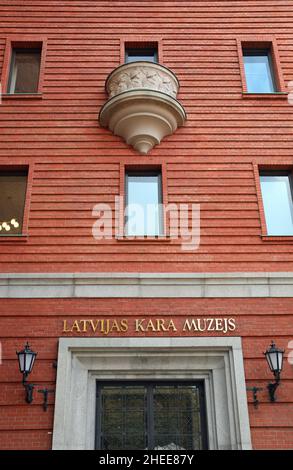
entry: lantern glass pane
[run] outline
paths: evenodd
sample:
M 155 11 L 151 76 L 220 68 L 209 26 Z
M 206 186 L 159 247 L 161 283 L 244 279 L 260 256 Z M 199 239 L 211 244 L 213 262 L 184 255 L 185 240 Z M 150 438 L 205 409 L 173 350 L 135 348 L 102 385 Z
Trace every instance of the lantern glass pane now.
M 282 352 L 278 352 L 278 368 L 279 366 L 278 370 L 281 371 L 282 369 L 283 358 L 283 354 Z
M 21 372 L 23 373 L 25 369 L 25 354 L 21 353 L 23 354 L 18 354 L 19 366 Z
M 265 355 L 270 369 L 273 373 L 274 368 L 273 370 L 273 365 L 271 359 L 271 354 L 268 352 L 265 353 Z
M 279 370 L 278 363 L 278 352 L 274 352 L 269 354 L 271 363 L 272 371 L 277 371 Z
M 26 372 L 30 373 L 34 362 L 35 356 L 33 353 L 27 352 L 29 353 L 26 353 L 25 369 L 25 373 Z
M 36 353 L 34 353 L 32 360 L 30 371 L 32 371 L 36 357 Z

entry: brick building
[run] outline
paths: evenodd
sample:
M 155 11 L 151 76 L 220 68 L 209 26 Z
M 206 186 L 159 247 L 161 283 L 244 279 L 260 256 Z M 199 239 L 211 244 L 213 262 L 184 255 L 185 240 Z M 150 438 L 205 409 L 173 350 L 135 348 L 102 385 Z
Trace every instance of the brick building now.
M 293 240 L 292 175 L 293 161 L 292 106 L 289 93 L 293 74 L 293 2 L 288 0 L 186 1 L 33 1 L 1 1 L 0 62 L 2 92 L 0 110 L 0 328 L 2 359 L 0 370 L 0 448 L 5 449 L 244 449 L 293 448 L 293 371 L 289 359 L 293 309 Z M 272 403 L 267 386 L 275 380 L 264 355 L 272 341 L 285 352 L 279 385 Z M 15 352 L 22 350 L 26 342 L 37 355 L 24 387 Z

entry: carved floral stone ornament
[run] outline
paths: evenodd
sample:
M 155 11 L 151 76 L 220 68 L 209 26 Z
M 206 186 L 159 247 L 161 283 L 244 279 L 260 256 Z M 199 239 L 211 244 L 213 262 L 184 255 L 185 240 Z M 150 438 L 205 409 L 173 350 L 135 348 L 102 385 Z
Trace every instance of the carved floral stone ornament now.
M 139 153 L 146 154 L 166 136 L 174 133 L 178 127 L 183 125 L 186 119 L 186 114 L 184 108 L 176 99 L 179 87 L 178 79 L 169 69 L 159 64 L 145 61 L 137 61 L 120 66 L 112 71 L 108 77 L 105 85 L 109 98 L 100 111 L 99 120 L 102 127 L 109 128 L 114 134 L 122 137 L 128 144 L 133 146 Z

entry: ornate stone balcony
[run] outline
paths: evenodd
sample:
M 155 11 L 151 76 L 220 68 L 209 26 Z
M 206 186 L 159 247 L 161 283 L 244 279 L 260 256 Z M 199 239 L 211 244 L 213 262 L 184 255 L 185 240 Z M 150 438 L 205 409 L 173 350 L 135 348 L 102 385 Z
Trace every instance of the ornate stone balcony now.
M 100 111 L 99 120 L 102 127 L 109 128 L 114 134 L 122 137 L 127 143 L 131 145 L 141 154 L 146 154 L 166 136 L 174 133 L 178 127 L 183 125 L 186 119 L 185 110 L 176 98 L 179 87 L 178 79 L 169 69 L 156 63 L 144 61 L 139 61 L 122 65 L 112 71 L 108 77 L 105 85 L 109 98 Z

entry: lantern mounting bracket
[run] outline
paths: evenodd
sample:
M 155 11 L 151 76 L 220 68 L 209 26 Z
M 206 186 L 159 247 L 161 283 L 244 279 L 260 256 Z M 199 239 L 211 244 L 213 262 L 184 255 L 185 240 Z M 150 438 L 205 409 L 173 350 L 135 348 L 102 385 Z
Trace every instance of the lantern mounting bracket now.
M 25 399 L 28 404 L 32 403 L 33 399 L 33 393 L 35 385 L 30 383 L 26 383 L 25 378 L 23 381 L 23 385 L 25 389 Z
M 42 393 L 44 395 L 43 408 L 44 411 L 47 411 L 48 405 L 48 395 L 49 393 L 53 393 L 54 391 L 55 390 L 50 390 L 46 388 L 42 389 L 40 389 L 39 388 L 38 393 Z
M 278 373 L 276 376 L 276 379 L 274 383 L 269 383 L 267 386 L 269 393 L 270 400 L 271 402 L 275 402 L 276 400 L 275 394 L 276 390 L 280 384 L 280 376 Z
M 253 404 L 256 409 L 258 408 L 259 401 L 257 395 L 258 392 L 263 390 L 263 388 L 254 386 L 252 387 L 247 387 L 247 391 L 252 391 L 253 393 Z

